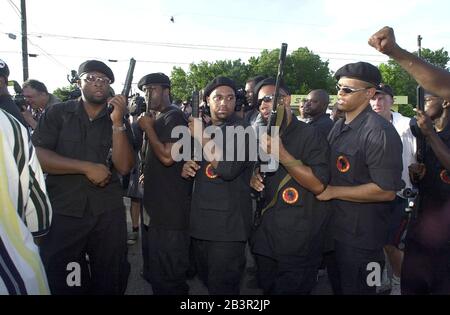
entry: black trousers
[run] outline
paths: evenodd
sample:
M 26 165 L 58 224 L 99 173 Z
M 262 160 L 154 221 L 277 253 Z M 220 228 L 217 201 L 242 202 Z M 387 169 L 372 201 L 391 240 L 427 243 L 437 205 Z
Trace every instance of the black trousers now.
M 354 247 L 335 240 L 335 253 L 336 257 L 335 262 L 339 274 L 340 290 L 336 290 L 345 295 L 376 295 L 376 287 L 381 283 L 373 284 L 371 280 L 377 279 L 381 282 L 381 276 L 384 265 L 384 256 L 383 249 L 363 249 Z M 372 277 L 376 271 L 376 278 Z M 377 266 L 376 269 L 371 266 Z
M 192 238 L 192 243 L 194 251 L 198 274 L 200 278 L 206 285 L 211 295 L 240 295 L 240 285 L 243 275 L 245 267 L 245 248 L 246 242 L 233 242 L 213 241 L 201 240 Z
M 296 256 L 292 255 L 279 257 L 277 260 L 266 256 L 256 254 L 254 255 L 258 270 L 257 272 L 258 282 L 266 295 L 309 295 L 316 283 L 317 277 L 317 273 L 322 257 L 322 253 L 318 251 L 313 255 L 307 256 Z
M 140 219 L 141 229 L 141 248 L 143 260 L 142 273 L 142 277 L 149 282 L 150 282 L 150 267 L 149 258 L 148 237 L 148 232 L 149 228 L 148 226 L 144 224 L 144 220 L 143 211 L 145 211 L 141 202 L 140 216 L 141 220 Z
M 450 294 L 450 244 L 434 248 L 428 247 L 413 238 L 408 238 L 406 244 L 405 253 L 402 267 L 401 280 L 401 287 L 402 295 L 429 294 L 447 295 Z
M 94 217 L 88 210 L 82 218 L 71 217 L 54 213 L 51 227 L 49 232 L 43 239 L 40 250 L 42 258 L 46 271 L 50 288 L 52 294 L 125 294 L 130 268 L 127 258 L 127 242 L 126 215 L 124 206 L 104 213 Z M 79 276 L 82 282 L 76 281 Z M 85 260 L 87 253 L 89 261 Z
M 162 228 L 149 226 L 148 231 L 148 251 L 149 275 L 154 295 L 187 295 L 189 292 L 189 287 L 186 282 L 187 272 L 189 265 L 189 253 L 190 237 L 188 231 L 179 231 L 167 230 Z

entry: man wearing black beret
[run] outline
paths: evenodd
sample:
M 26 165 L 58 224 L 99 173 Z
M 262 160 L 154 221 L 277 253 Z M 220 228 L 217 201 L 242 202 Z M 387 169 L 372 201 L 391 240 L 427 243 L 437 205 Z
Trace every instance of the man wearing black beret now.
M 151 73 L 140 79 L 138 86 L 145 94 L 148 109 L 158 113 L 158 118 L 148 113 L 142 114 L 138 120 L 139 127 L 146 133 L 148 141 L 148 149 L 145 154 L 144 187 L 143 203 L 144 209 L 150 218 L 147 235 L 148 250 L 143 253 L 149 261 L 149 276 L 154 295 L 188 295 L 189 289 L 186 280 L 186 273 L 189 266 L 189 250 L 190 238 L 188 230 L 189 222 L 189 198 L 192 187 L 192 183 L 181 177 L 183 161 L 176 161 L 171 152 L 178 152 L 177 145 L 178 138 L 172 135 L 173 130 L 178 127 L 188 127 L 182 111 L 178 107 L 171 104 L 170 80 L 164 73 Z
M 402 165 L 402 144 L 399 136 L 392 125 L 372 110 L 369 102 L 376 92 L 376 87 L 380 84 L 381 78 L 379 70 L 369 63 L 359 62 L 343 66 L 336 73 L 338 96 L 338 108 L 345 113 L 345 118 L 341 119 L 335 124 L 328 137 L 331 150 L 331 178 L 329 186 L 317 198 L 324 201 L 332 200 L 334 214 L 331 226 L 333 236 L 335 240 L 335 253 L 341 284 L 342 294 L 375 294 L 379 281 L 384 263 L 383 247 L 387 240 L 392 201 L 397 193 L 404 185 L 401 179 Z
M 314 128 L 305 123 L 297 120 L 290 107 L 290 95 L 287 88 L 281 83 L 280 94 L 281 98 L 277 110 L 277 116 L 282 122 L 280 130 L 278 156 L 279 167 L 264 180 L 258 170 L 253 174 L 250 184 L 257 192 L 265 191 L 265 197 L 260 225 L 255 228 L 251 240 L 252 248 L 258 268 L 258 281 L 265 294 L 309 294 L 315 285 L 317 271 L 322 257 L 323 226 L 329 219 L 329 211 L 320 205 L 315 196 L 323 191 L 328 183 L 329 177 L 329 149 L 324 136 Z M 265 120 L 267 120 L 272 107 L 276 81 L 271 77 L 260 82 L 255 88 L 255 99 Z M 261 136 L 262 147 L 270 154 L 273 147 L 272 140 L 268 135 Z
M 126 227 L 126 220 L 123 202 L 123 192 L 118 175 L 127 175 L 135 164 L 132 146 L 132 137 L 128 122 L 123 119 L 126 108 L 126 97 L 119 95 L 109 98 L 110 83 L 114 81 L 114 76 L 110 68 L 102 62 L 95 60 L 90 60 L 80 64 L 78 85 L 81 91 L 81 97 L 77 100 L 71 100 L 51 106 L 42 115 L 34 132 L 32 140 L 38 157 L 44 171 L 48 173 L 46 180 L 47 187 L 54 213 L 51 229 L 41 244 L 41 253 L 48 277 L 50 287 L 52 294 L 124 294 L 130 268 L 127 260 Z M 113 106 L 112 114 L 107 111 L 107 103 Z M 90 259 L 86 262 L 86 254 Z
M 200 145 L 200 151 L 203 147 L 204 160 L 198 161 L 187 161 L 183 167 L 182 176 L 187 179 L 191 177 L 195 179 L 191 205 L 190 230 L 199 277 L 206 285 L 211 295 L 238 295 L 240 291 L 240 282 L 242 278 L 245 266 L 245 245 L 250 234 L 251 224 L 251 205 L 249 181 L 250 169 L 248 159 L 238 159 L 237 154 L 248 151 L 248 144 L 244 141 L 235 141 L 236 137 L 227 137 L 227 128 L 248 126 L 235 114 L 236 88 L 234 81 L 226 77 L 217 77 L 208 84 L 204 91 L 204 99 L 210 108 L 212 126 L 207 129 L 219 130 L 212 141 L 206 134 L 195 132 L 199 126 L 201 132 L 201 119 L 191 119 L 189 126 L 193 137 Z M 214 155 L 207 148 L 211 142 L 216 143 Z M 223 155 L 233 146 L 234 156 Z M 218 143 L 225 144 L 226 149 Z

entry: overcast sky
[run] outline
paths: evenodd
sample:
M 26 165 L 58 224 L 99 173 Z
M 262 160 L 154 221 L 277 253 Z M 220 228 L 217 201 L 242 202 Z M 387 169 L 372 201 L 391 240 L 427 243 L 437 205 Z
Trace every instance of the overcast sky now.
M 329 62 L 332 72 L 348 62 L 366 61 L 377 65 L 381 62 L 386 62 L 387 58 L 367 45 L 367 40 L 374 32 L 386 25 L 393 26 L 399 45 L 410 51 L 417 50 L 417 34 L 423 36 L 422 47 L 450 50 L 450 2 L 442 0 L 431 1 L 417 0 L 353 0 L 343 1 L 321 0 L 260 0 L 256 1 L 178 0 L 76 0 L 27 0 L 27 13 L 29 40 L 28 52 L 39 56 L 29 59 L 29 76 L 44 82 L 50 90 L 68 85 L 66 77 L 72 69 L 78 69 L 79 64 L 88 59 L 100 59 L 111 67 L 116 77 L 116 82 L 113 86 L 117 93 L 121 92 L 130 58 L 134 57 L 137 61 L 134 77 L 134 82 L 147 73 L 164 72 L 169 76 L 173 66 L 180 66 L 187 70 L 189 63 L 205 60 L 240 59 L 246 63 L 251 56 L 257 56 L 263 48 L 271 49 L 279 48 L 282 42 L 289 43 L 288 52 L 305 46 Z M 0 58 L 6 61 L 10 68 L 11 74 L 10 78 L 22 83 L 21 39 L 20 15 L 15 6 L 20 10 L 20 0 L 0 0 Z M 7 33 L 17 34 L 17 40 L 10 39 Z

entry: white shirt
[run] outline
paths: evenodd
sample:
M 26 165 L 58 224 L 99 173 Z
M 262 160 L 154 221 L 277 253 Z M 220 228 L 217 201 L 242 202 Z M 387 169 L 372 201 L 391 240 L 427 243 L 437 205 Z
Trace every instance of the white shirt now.
M 409 126 L 410 118 L 404 116 L 396 112 L 392 112 L 392 123 L 400 137 L 402 142 L 403 147 L 402 158 L 403 164 L 402 179 L 406 184 L 405 188 L 412 188 L 412 184 L 409 177 L 408 166 L 414 163 L 417 163 L 416 154 L 416 139 L 413 135 Z M 396 195 L 402 196 L 403 191 L 399 191 Z

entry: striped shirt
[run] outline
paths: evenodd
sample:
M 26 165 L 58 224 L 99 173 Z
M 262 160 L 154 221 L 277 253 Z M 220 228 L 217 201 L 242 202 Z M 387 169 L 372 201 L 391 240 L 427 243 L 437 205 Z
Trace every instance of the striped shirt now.
M 36 236 L 44 235 L 48 230 L 51 220 L 51 207 L 46 192 L 43 175 L 33 147 L 30 143 L 26 129 L 15 119 L 4 111 L 0 109 L 0 294 L 48 294 L 49 291 L 44 269 L 40 258 L 38 248 L 34 243 L 32 233 Z

